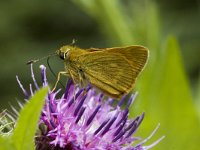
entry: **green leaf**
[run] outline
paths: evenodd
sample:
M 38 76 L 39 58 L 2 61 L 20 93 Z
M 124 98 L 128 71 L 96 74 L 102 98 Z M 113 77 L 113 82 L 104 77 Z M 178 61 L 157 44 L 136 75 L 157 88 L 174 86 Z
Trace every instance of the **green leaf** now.
M 16 127 L 14 130 L 12 138 L 14 145 L 16 148 L 16 150 L 34 150 L 34 138 L 37 127 L 38 122 L 42 107 L 43 107 L 45 101 L 45 97 L 47 94 L 48 88 L 46 87 L 35 93 L 35 95 L 26 103 L 24 107 L 20 112 Z
M 11 144 L 11 139 L 8 137 L 2 137 L 1 135 L 0 140 L 0 150 L 16 150 L 16 149 L 12 143 Z
M 195 92 L 196 92 L 195 95 L 195 99 L 197 111 L 198 111 L 199 119 L 200 121 L 200 75 L 199 77 L 197 85 L 197 88 Z
M 181 58 L 180 50 L 177 42 L 174 37 L 169 37 L 165 48 L 162 52 L 156 64 L 154 64 L 154 68 L 150 68 L 155 72 L 148 78 L 152 78 L 150 82 L 145 82 L 145 78 L 142 82 L 143 86 L 139 90 L 140 95 L 139 95 L 135 105 L 134 109 L 130 112 L 135 114 L 136 109 L 140 111 L 143 110 L 147 113 L 146 117 L 140 129 L 141 133 L 139 135 L 143 134 L 147 135 L 146 132 L 153 128 L 156 124 L 160 122 L 161 126 L 159 131 L 157 137 L 164 135 L 167 137 L 153 149 L 180 150 L 186 149 L 195 150 L 199 149 L 200 129 L 200 125 L 198 121 L 197 113 L 194 106 L 188 82 L 186 76 Z

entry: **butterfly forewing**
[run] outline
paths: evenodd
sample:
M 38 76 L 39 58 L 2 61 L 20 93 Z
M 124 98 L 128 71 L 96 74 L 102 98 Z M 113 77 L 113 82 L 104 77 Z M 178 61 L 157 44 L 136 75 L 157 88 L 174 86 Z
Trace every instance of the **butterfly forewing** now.
M 136 78 L 140 72 L 141 72 L 145 65 L 147 61 L 148 57 L 148 49 L 142 46 L 136 45 L 133 46 L 123 47 L 117 47 L 101 49 L 95 48 L 88 49 L 88 51 L 105 51 L 112 54 L 119 54 L 121 56 L 125 57 L 129 62 L 132 66 L 136 73 Z
M 99 51 L 97 52 L 91 52 L 87 54 L 83 55 L 81 55 L 78 59 L 84 72 L 86 77 L 89 81 L 89 82 L 105 92 L 110 95 L 117 98 L 121 97 L 123 94 L 128 92 L 132 88 L 135 81 L 135 77 L 136 73 L 131 65 L 126 58 L 116 53 L 112 53 L 104 51 Z

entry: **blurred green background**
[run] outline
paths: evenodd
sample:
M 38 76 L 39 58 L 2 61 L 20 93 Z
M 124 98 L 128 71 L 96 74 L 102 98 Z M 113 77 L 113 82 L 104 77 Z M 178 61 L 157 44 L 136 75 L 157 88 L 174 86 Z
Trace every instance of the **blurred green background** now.
M 133 117 L 144 111 L 146 113 L 146 117 L 139 130 L 138 135 L 144 138 L 147 137 L 157 124 L 161 122 L 161 127 L 155 136 L 147 145 L 163 135 L 167 137 L 153 149 L 172 150 L 198 150 L 200 137 L 200 36 L 200 2 L 197 0 L 47 0 L 42 1 L 36 0 L 0 0 L 0 62 L 1 66 L 0 77 L 0 109 L 10 108 L 10 104 L 14 105 L 17 104 L 16 100 L 21 100 L 23 96 L 21 91 L 17 84 L 15 77 L 17 74 L 27 89 L 31 80 L 30 67 L 25 64 L 29 60 L 45 56 L 53 52 L 61 46 L 66 44 L 70 44 L 73 38 L 77 40 L 76 45 L 83 48 L 96 47 L 100 48 L 109 47 L 131 45 L 137 44 L 147 46 L 150 50 L 150 55 L 149 62 L 145 70 L 140 77 L 136 88 L 139 93 L 138 97 L 130 112 Z M 50 61 L 51 66 L 55 72 L 63 69 L 63 63 L 56 57 L 52 57 Z M 37 78 L 40 82 L 38 64 L 46 64 L 45 60 L 33 66 L 37 75 Z M 55 79 L 48 69 L 48 79 L 51 84 L 55 83 Z

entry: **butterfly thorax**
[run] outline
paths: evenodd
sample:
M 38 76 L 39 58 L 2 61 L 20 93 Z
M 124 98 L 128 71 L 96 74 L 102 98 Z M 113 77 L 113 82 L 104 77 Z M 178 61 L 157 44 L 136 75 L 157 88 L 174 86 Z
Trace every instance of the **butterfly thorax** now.
M 65 71 L 69 74 L 70 74 L 70 75 L 75 83 L 75 84 L 78 83 L 82 85 L 83 85 L 83 81 L 85 77 L 83 72 L 82 69 L 81 64 L 78 59 L 79 59 L 79 56 L 83 55 L 89 52 L 87 52 L 87 51 L 74 46 L 71 46 L 67 45 L 62 47 L 61 47 L 59 51 L 58 52 L 59 57 L 64 60 Z

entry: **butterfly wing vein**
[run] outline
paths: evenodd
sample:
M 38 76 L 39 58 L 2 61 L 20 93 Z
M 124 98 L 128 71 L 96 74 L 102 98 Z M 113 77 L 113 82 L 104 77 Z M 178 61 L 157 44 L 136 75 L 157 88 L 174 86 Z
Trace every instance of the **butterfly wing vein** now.
M 104 51 L 105 52 L 96 52 L 87 54 L 80 56 L 78 61 L 80 62 L 81 66 L 84 70 L 83 70 L 87 79 L 88 79 L 90 83 L 103 91 L 108 94 L 113 96 L 117 98 L 122 96 L 125 93 L 129 92 L 132 87 L 133 87 L 137 73 L 132 66 L 128 60 L 124 57 L 116 53 L 108 53 Z

